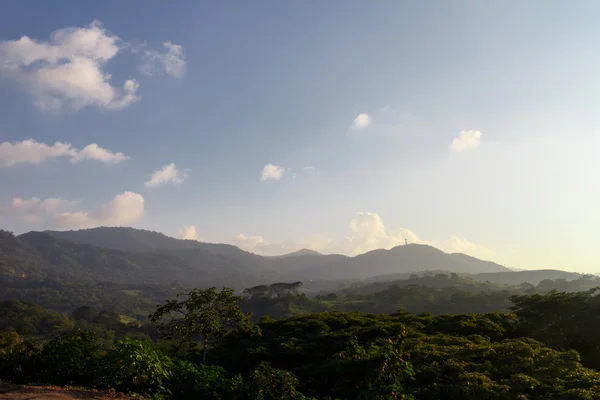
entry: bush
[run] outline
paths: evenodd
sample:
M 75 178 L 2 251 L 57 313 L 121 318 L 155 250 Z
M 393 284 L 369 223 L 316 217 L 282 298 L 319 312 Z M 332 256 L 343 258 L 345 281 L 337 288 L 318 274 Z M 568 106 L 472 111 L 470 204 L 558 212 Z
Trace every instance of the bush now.
M 38 374 L 38 381 L 60 385 L 94 386 L 95 378 L 102 354 L 102 345 L 93 332 L 87 331 L 77 331 L 77 332 L 60 336 L 57 338 L 48 342 L 44 345 L 40 354 L 39 363 L 36 367 Z
M 113 388 L 119 391 L 148 395 L 159 397 L 169 393 L 167 382 L 172 377 L 173 361 L 150 343 L 143 341 L 137 341 L 127 337 L 122 337 L 108 353 L 105 359 L 101 370 L 100 385 L 106 388 Z
M 198 365 L 186 360 L 178 360 L 175 364 L 173 371 L 173 375 L 169 387 L 170 391 L 174 399 L 194 400 L 199 399 L 215 400 L 222 399 L 237 399 L 240 390 L 242 386 L 242 378 L 238 375 L 231 378 L 227 377 L 225 369 L 219 366 Z
M 0 335 L 0 379 L 9 382 L 20 384 L 30 383 L 35 380 L 36 362 L 39 359 L 40 347 L 32 340 L 21 337 L 17 332 L 7 332 Z
M 246 392 L 249 399 L 256 400 L 272 400 L 295 399 L 305 399 L 305 396 L 300 393 L 296 388 L 298 381 L 297 377 L 292 373 L 287 371 L 274 368 L 267 362 L 261 362 L 251 373 L 249 379 L 246 385 Z

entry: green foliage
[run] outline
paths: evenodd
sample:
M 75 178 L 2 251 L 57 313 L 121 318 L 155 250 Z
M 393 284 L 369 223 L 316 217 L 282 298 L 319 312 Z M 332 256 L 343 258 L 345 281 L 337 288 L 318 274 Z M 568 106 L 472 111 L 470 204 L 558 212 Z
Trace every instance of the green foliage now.
M 123 336 L 108 353 L 100 370 L 100 386 L 116 389 L 120 391 L 152 395 L 165 395 L 169 393 L 168 384 L 173 375 L 174 365 L 172 360 L 148 342 L 138 341 Z
M 301 315 L 281 320 L 263 317 L 257 328 L 239 308 L 240 298 L 227 288 L 220 292 L 213 289 L 186 292 L 183 299 L 172 300 L 158 307 L 152 318 L 164 339 L 157 344 L 124 336 L 119 314 L 86 307 L 76 310 L 77 324 L 110 330 L 122 336 L 106 351 L 106 342 L 92 332 L 79 330 L 50 339 L 38 338 L 38 343 L 13 331 L 0 334 L 0 379 L 15 383 L 69 385 L 115 389 L 154 398 L 177 399 L 268 400 L 296 399 L 351 400 L 417 399 L 422 400 L 497 400 L 600 399 L 600 372 L 586 368 L 599 361 L 600 298 L 595 290 L 573 294 L 553 292 L 513 297 L 515 314 L 498 312 L 436 315 L 429 313 L 413 314 L 400 309 L 388 315 L 338 311 Z M 307 298 L 299 294 L 289 293 L 271 297 L 259 295 L 245 301 L 267 301 L 295 306 Z M 212 365 L 194 362 L 187 351 L 199 345 L 210 352 Z M 26 309 L 36 315 L 44 311 L 27 304 Z M 437 277 L 441 280 L 460 280 L 457 276 Z M 147 335 L 141 327 L 136 336 Z M 19 303 L 11 305 L 10 310 L 21 307 Z M 387 293 L 399 293 L 396 287 Z
M 246 394 L 247 398 L 255 400 L 275 400 L 298 399 L 307 399 L 295 388 L 298 384 L 298 379 L 293 373 L 286 371 L 274 368 L 267 362 L 262 362 L 256 368 L 251 371 L 248 381 L 245 386 Z
M 174 365 L 172 376 L 169 386 L 170 392 L 174 399 L 189 400 L 204 399 L 209 400 L 230 399 L 234 399 L 238 397 L 242 388 L 242 379 L 239 375 L 231 377 L 228 377 L 225 369 L 219 366 L 207 365 L 202 364 L 198 365 L 186 360 L 177 360 Z
M 245 373 L 266 360 L 276 368 L 292 372 L 299 378 L 298 391 L 317 398 L 380 399 L 398 398 L 433 399 L 532 399 L 593 398 L 600 388 L 600 373 L 582 367 L 576 352 L 560 352 L 546 347 L 541 343 L 529 338 L 515 338 L 517 321 L 514 315 L 501 313 L 433 316 L 429 314 L 417 315 L 401 312 L 390 315 L 381 315 L 336 312 L 302 316 L 280 321 L 266 320 L 260 324 L 262 336 L 231 336 L 221 349 L 219 361 L 229 370 Z
M 514 303 L 513 310 L 520 320 L 520 333 L 537 339 L 556 349 L 563 350 L 573 349 L 580 352 L 584 365 L 593 368 L 600 369 L 600 307 L 600 298 L 598 294 L 600 287 L 583 292 L 568 293 L 553 291 L 546 294 L 537 294 L 526 296 L 515 296 L 511 299 Z
M 37 360 L 39 359 L 40 348 L 33 339 L 24 338 L 15 332 L 0 333 L 0 380 L 11 382 L 17 384 L 31 383 L 36 381 Z
M 49 335 L 60 332 L 65 332 L 74 328 L 75 324 L 73 320 L 66 316 L 61 314 L 49 311 L 34 303 L 29 301 L 21 302 L 16 300 L 0 301 L 0 329 L 5 331 L 12 330 L 25 335 Z
M 93 332 L 85 331 L 77 331 L 77 332 L 60 336 L 44 344 L 36 364 L 37 380 L 41 382 L 65 385 L 93 386 L 95 382 L 95 376 L 102 354 L 102 342 L 98 340 Z
M 335 396 L 365 400 L 405 399 L 410 398 L 404 395 L 404 383 L 413 379 L 413 369 L 411 364 L 408 360 L 409 356 L 402 353 L 402 343 L 403 337 L 399 336 L 396 340 L 389 339 L 377 341 L 362 347 L 353 336 L 349 342 L 345 350 L 339 353 L 333 361 L 336 365 L 335 384 L 332 390 Z
M 151 322 L 156 325 L 163 339 L 178 341 L 183 345 L 197 342 L 201 343 L 202 355 L 202 362 L 206 365 L 209 347 L 218 345 L 219 340 L 229 332 L 238 330 L 247 331 L 253 328 L 250 316 L 242 312 L 239 306 L 240 297 L 235 295 L 233 289 L 225 288 L 218 292 L 215 287 L 207 289 L 195 289 L 179 294 L 178 297 L 185 296 L 185 300 L 168 300 L 165 304 L 158 306 L 156 312 L 150 316 Z
M 83 282 L 65 277 L 59 280 L 53 280 L 7 279 L 0 283 L 0 301 L 13 299 L 17 300 L 34 302 L 49 310 L 65 313 L 70 313 L 84 305 L 91 307 L 97 310 L 109 309 L 121 314 L 134 316 L 139 320 L 146 321 L 148 314 L 154 310 L 157 304 L 174 295 L 183 288 L 169 285 L 138 284 L 96 283 L 92 284 Z M 135 296 L 129 295 L 128 291 L 135 291 L 139 294 Z M 79 320 L 93 320 L 89 315 Z

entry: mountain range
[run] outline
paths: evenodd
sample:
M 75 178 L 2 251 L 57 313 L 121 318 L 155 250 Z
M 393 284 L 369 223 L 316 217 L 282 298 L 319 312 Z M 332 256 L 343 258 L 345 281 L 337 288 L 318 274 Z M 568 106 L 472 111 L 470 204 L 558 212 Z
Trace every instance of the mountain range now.
M 429 271 L 442 271 L 464 274 L 481 275 L 482 279 L 493 281 L 495 275 L 511 281 L 517 272 L 498 264 L 457 253 L 447 254 L 431 246 L 414 244 L 398 246 L 388 250 L 375 250 L 352 257 L 341 255 L 326 255 L 306 249 L 278 257 L 266 257 L 251 253 L 232 245 L 176 239 L 157 232 L 123 227 L 100 227 L 87 230 L 30 232 L 17 236 L 5 231 L 0 231 L 0 271 L 3 279 L 49 279 L 91 282 L 142 283 L 172 283 L 193 286 L 228 286 L 237 289 L 280 281 L 356 281 L 370 278 Z M 564 277 L 564 271 L 556 271 L 559 277 Z

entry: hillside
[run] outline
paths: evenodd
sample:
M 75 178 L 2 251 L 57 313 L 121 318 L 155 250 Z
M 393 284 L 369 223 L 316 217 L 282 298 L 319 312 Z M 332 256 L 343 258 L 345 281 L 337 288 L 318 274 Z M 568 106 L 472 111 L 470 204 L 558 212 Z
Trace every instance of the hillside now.
M 290 253 L 278 256 L 272 256 L 275 258 L 286 258 L 302 256 L 322 256 L 322 254 L 316 251 L 309 249 L 304 248 L 297 251 Z
M 94 246 L 89 244 L 76 244 L 43 232 L 31 232 L 16 237 L 4 231 L 0 238 L 0 270 L 3 279 L 52 280 L 82 283 L 108 282 L 137 284 L 142 283 L 164 284 L 172 282 L 193 286 L 222 285 L 228 284 L 241 289 L 247 286 L 260 283 L 263 279 L 275 279 L 277 273 L 259 272 L 260 266 L 247 262 L 243 263 L 233 257 L 229 258 L 200 249 L 186 250 L 176 254 L 169 252 L 147 252 L 143 253 L 127 252 Z
M 379 275 L 431 271 L 436 270 L 461 273 L 497 272 L 510 271 L 509 269 L 500 265 L 465 256 L 464 259 L 453 254 L 447 254 L 431 246 L 414 244 L 398 246 L 389 250 L 376 250 L 353 257 L 335 256 L 323 256 L 322 262 L 314 259 L 305 269 L 295 269 L 294 274 L 299 278 L 307 278 L 317 276 L 321 279 L 356 279 L 360 280 Z
M 390 250 L 376 250 L 353 257 L 338 255 L 324 255 L 311 250 L 305 249 L 278 257 L 263 257 L 242 250 L 232 245 L 207 243 L 171 238 L 161 233 L 129 228 L 116 228 L 102 227 L 84 230 L 60 232 L 56 231 L 46 231 L 51 235 L 74 243 L 85 244 L 131 252 L 157 252 L 184 257 L 190 260 L 196 259 L 195 252 L 201 250 L 235 260 L 246 268 L 256 271 L 271 270 L 289 274 L 293 277 L 305 279 L 361 279 L 384 274 L 438 270 L 466 273 L 477 273 L 511 271 L 507 268 L 495 263 L 484 261 L 462 254 L 448 254 L 430 246 L 418 245 L 398 246 Z
M 348 283 L 366 280 L 373 282 L 407 278 L 411 274 L 437 271 L 471 276 L 474 280 L 513 285 L 528 282 L 535 285 L 546 279 L 578 279 L 578 274 L 562 271 L 513 271 L 501 265 L 462 254 L 448 254 L 430 246 L 414 244 L 398 246 L 389 250 L 376 250 L 353 257 L 341 255 L 325 255 L 311 251 L 303 250 L 280 257 L 263 257 L 227 244 L 216 244 L 171 238 L 159 233 L 129 228 L 97 228 L 85 230 L 62 232 L 30 232 L 16 237 L 8 232 L 0 233 L 0 272 L 3 279 L 52 280 L 75 283 L 113 282 L 120 284 L 159 284 L 170 283 L 187 286 L 229 286 L 239 290 L 255 285 L 286 281 L 304 281 L 306 290 L 331 290 L 343 282 Z
M 568 281 L 581 278 L 583 274 L 558 270 L 545 269 L 547 270 L 514 271 L 493 273 L 481 273 L 473 275 L 473 279 L 480 281 L 488 281 L 494 283 L 511 285 L 515 285 L 526 282 L 535 285 L 539 284 L 542 280 L 551 280 L 564 279 Z

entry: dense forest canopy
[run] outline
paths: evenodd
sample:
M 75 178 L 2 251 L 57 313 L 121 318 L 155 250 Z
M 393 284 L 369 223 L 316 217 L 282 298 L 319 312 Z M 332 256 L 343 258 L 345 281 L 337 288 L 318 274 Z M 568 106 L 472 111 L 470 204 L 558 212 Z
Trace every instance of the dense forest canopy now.
M 596 321 L 600 308 L 596 290 L 572 293 L 556 292 L 513 296 L 513 313 L 475 313 L 452 315 L 415 314 L 400 310 L 390 314 L 334 311 L 296 316 L 278 320 L 266 316 L 255 326 L 235 304 L 247 301 L 227 290 L 206 289 L 189 292 L 178 300 L 169 300 L 159 307 L 151 322 L 157 323 L 162 317 L 184 311 L 187 320 L 171 319 L 157 331 L 154 324 L 129 325 L 113 313 L 86 306 L 74 310 L 71 317 L 61 316 L 33 304 L 9 301 L 0 304 L 3 332 L 0 338 L 0 379 L 18 383 L 44 383 L 116 389 L 161 398 L 254 399 L 599 399 L 600 387 L 598 333 Z M 168 328 L 188 335 L 183 341 L 173 340 Z M 233 312 L 242 323 L 229 324 Z M 38 338 L 31 338 L 32 329 L 37 330 Z M 51 330 L 54 337 L 40 337 Z M 223 313 L 212 313 L 211 309 L 221 309 Z
M 599 280 L 596 276 L 556 271 L 506 271 L 503 266 L 455 254 L 448 254 L 417 246 L 367 254 L 363 257 L 325 256 L 311 251 L 271 258 L 256 256 L 231 246 L 175 240 L 153 232 L 110 228 L 121 240 L 107 239 L 105 228 L 77 233 L 35 232 L 19 236 L 0 231 L 0 380 L 17 384 L 52 384 L 116 390 L 157 399 L 382 399 L 600 399 Z M 352 271 L 357 262 L 382 264 L 385 272 L 394 261 L 400 262 L 400 271 L 361 279 L 321 280 L 301 279 L 326 261 L 331 277 L 344 265 Z M 407 272 L 410 256 L 431 262 L 432 269 Z M 128 242 L 136 251 L 113 248 Z M 438 270 L 440 259 L 448 263 L 448 270 Z M 468 266 L 472 273 L 461 271 L 458 265 Z M 235 288 L 224 287 L 234 280 Z

